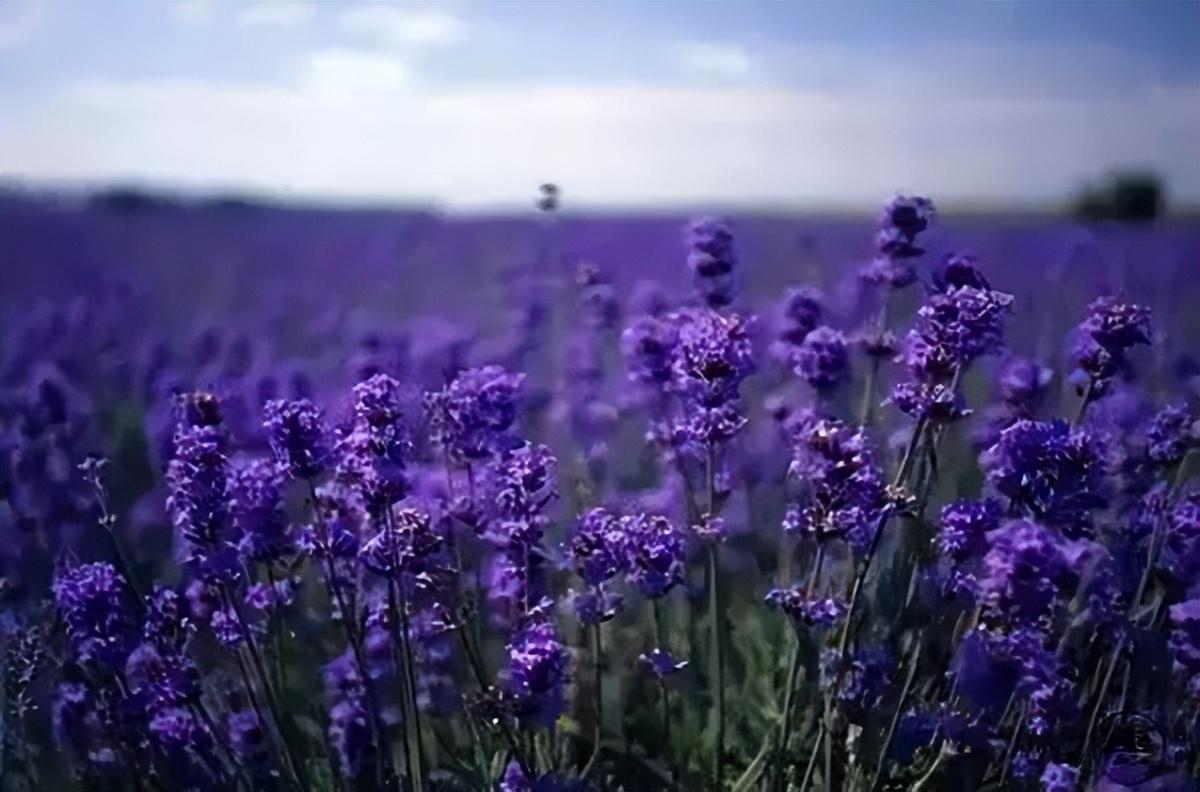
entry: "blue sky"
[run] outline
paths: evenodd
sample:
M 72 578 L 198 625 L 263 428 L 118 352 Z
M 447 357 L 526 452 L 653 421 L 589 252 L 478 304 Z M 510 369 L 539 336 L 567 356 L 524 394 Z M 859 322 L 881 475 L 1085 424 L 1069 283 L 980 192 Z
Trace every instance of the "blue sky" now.
M 699 204 L 802 206 L 869 206 L 896 190 L 925 191 L 945 201 L 1047 202 L 1061 199 L 1086 180 L 1118 166 L 1153 167 L 1164 174 L 1174 197 L 1200 201 L 1200 2 L 800 2 L 328 3 L 193 0 L 37 2 L 0 0 L 0 176 L 63 184 L 139 181 L 197 190 L 244 190 L 304 198 L 429 201 L 452 207 L 526 205 L 533 185 L 554 178 L 576 206 Z

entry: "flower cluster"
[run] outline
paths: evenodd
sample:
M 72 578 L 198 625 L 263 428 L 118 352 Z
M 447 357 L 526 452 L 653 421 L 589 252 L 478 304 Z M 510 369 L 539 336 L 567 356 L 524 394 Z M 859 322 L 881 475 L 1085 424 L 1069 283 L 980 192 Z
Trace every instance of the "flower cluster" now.
M 924 254 L 924 250 L 918 245 L 918 238 L 936 219 L 936 208 L 928 198 L 898 195 L 884 207 L 875 241 L 877 255 L 863 272 L 864 279 L 874 283 L 885 284 L 892 288 L 903 288 L 913 283 L 917 276 L 913 262 Z
M 687 264 L 692 273 L 697 291 L 706 304 L 714 308 L 721 308 L 729 305 L 735 297 L 735 278 L 737 263 L 733 242 L 733 235 L 726 222 L 717 218 L 708 217 L 696 220 L 687 228 L 686 241 L 688 249 Z

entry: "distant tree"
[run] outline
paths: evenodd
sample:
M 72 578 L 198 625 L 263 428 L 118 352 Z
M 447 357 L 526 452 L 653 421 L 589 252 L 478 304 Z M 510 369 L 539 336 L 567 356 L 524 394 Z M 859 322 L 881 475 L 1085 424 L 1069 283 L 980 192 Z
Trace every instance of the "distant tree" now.
M 166 210 L 179 207 L 178 201 L 172 197 L 133 186 L 115 186 L 98 191 L 91 195 L 88 201 L 90 208 L 117 213 L 131 214 Z
M 1158 175 L 1151 172 L 1138 172 L 1132 171 L 1113 174 L 1104 183 L 1086 188 L 1074 200 L 1073 211 L 1076 216 L 1089 221 L 1114 220 L 1129 222 L 1146 222 L 1154 220 L 1164 212 L 1166 203 L 1164 187 Z

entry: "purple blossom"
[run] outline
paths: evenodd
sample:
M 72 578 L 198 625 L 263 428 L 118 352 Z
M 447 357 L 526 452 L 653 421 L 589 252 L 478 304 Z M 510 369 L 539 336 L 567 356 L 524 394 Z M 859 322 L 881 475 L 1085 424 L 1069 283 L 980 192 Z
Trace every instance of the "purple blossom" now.
M 184 540 L 185 560 L 205 579 L 230 579 L 236 576 L 233 530 L 224 436 L 220 426 L 211 424 L 197 425 L 180 424 L 174 438 L 174 457 L 169 464 L 166 477 L 169 491 L 168 506 L 175 526 Z
M 1008 523 L 990 535 L 991 547 L 984 559 L 986 575 L 980 582 L 985 604 L 995 613 L 1007 617 L 1017 624 L 1035 623 L 1048 616 L 1058 602 L 1059 595 L 1075 583 L 1075 576 L 1069 556 L 1062 540 L 1055 532 L 1032 521 L 1016 520 Z
M 1079 778 L 1078 769 L 1065 764 L 1049 763 L 1041 775 L 1042 792 L 1076 792 Z
M 337 469 L 339 478 L 356 488 L 360 493 L 369 512 L 376 516 L 382 514 L 393 504 L 404 498 L 408 490 L 406 471 L 411 444 L 406 424 L 402 421 L 400 383 L 385 374 L 378 374 L 355 386 L 354 422 L 350 430 L 341 437 L 337 445 L 338 458 Z
M 550 728 L 565 709 L 566 686 L 569 680 L 570 661 L 567 649 L 560 641 L 550 616 L 540 608 L 530 612 L 507 646 L 508 657 L 505 689 L 511 696 L 520 718 Z
M 1200 597 L 1170 606 L 1169 612 L 1172 629 L 1170 640 L 1170 645 L 1174 660 L 1175 671 L 1186 680 L 1196 681 L 1200 676 Z
M 341 775 L 346 778 L 359 778 L 375 759 L 368 706 L 366 700 L 366 688 L 350 649 L 324 667 L 323 672 L 326 694 L 329 704 L 329 721 L 328 732 L 329 742 L 334 751 Z
M 788 429 L 791 436 L 794 457 L 788 474 L 804 485 L 792 527 L 818 541 L 828 538 L 846 538 L 859 550 L 869 546 L 879 523 L 889 507 L 881 471 L 874 463 L 868 437 L 863 429 L 851 427 L 835 419 L 823 419 L 802 415 L 790 420 Z
M 847 378 L 849 371 L 849 358 L 846 338 L 842 333 L 829 327 L 821 326 L 809 333 L 797 349 L 794 358 L 795 372 L 812 387 L 820 392 L 825 392 L 835 387 Z
M 683 567 L 685 548 L 683 535 L 666 517 L 642 513 L 623 517 L 621 521 L 626 542 L 627 564 L 627 576 L 631 584 L 644 596 L 651 599 L 661 598 L 683 580 Z
M 1148 456 L 1154 464 L 1164 467 L 1168 467 L 1180 463 L 1188 452 L 1200 444 L 1200 421 L 1184 404 L 1166 406 L 1154 416 L 1146 434 Z
M 781 610 L 798 626 L 820 629 L 827 629 L 835 625 L 845 617 L 847 609 L 845 603 L 837 599 L 817 597 L 801 585 L 785 589 L 775 589 L 766 594 L 765 601 L 767 605 Z
M 1101 296 L 1088 306 L 1085 318 L 1078 327 L 1071 355 L 1077 366 L 1089 379 L 1095 391 L 1105 392 L 1108 380 L 1127 369 L 1126 351 L 1137 344 L 1151 344 L 1150 309 L 1145 306 L 1123 302 L 1115 296 Z
M 650 652 L 639 655 L 638 661 L 639 665 L 659 680 L 664 681 L 687 667 L 688 661 L 678 661 L 670 651 L 654 647 Z
M 279 467 L 294 479 L 311 479 L 321 474 L 325 469 L 331 455 L 328 434 L 321 410 L 308 399 L 288 400 L 277 399 L 267 402 L 263 408 L 264 420 L 263 425 L 271 448 Z
M 661 388 L 672 379 L 675 348 L 678 340 L 678 332 L 675 323 L 669 319 L 642 315 L 623 331 L 621 338 L 622 348 L 627 361 L 630 379 L 638 383 Z
M 230 747 L 237 758 L 248 765 L 257 766 L 265 764 L 269 756 L 266 734 L 254 711 L 249 709 L 231 712 L 226 719 Z
M 517 400 L 525 376 L 510 373 L 497 365 L 463 371 L 448 385 L 439 391 L 425 394 L 425 405 L 431 441 L 459 464 L 486 459 L 518 444 L 509 432 L 517 418 Z
M 796 347 L 803 343 L 805 339 L 821 322 L 824 311 L 824 295 L 819 291 L 810 287 L 793 287 L 786 290 L 782 303 L 782 325 L 779 336 L 781 342 L 790 347 Z
M 957 289 L 968 288 L 984 291 L 991 291 L 991 286 L 986 277 L 978 267 L 976 257 L 970 254 L 950 254 L 933 270 L 931 286 L 936 292 L 949 293 Z
M 1072 430 L 1063 420 L 1044 422 L 1021 420 L 1002 432 L 998 441 L 979 458 L 989 484 L 1012 501 L 1013 506 L 1032 516 L 1064 529 L 1071 535 L 1086 534 L 1090 531 L 1092 511 L 1105 505 L 1105 465 L 1099 446 L 1085 429 Z
M 687 264 L 693 275 L 697 291 L 709 307 L 720 308 L 729 305 L 735 297 L 735 274 L 737 260 L 733 244 L 733 235 L 727 223 L 721 219 L 708 217 L 693 221 L 687 230 L 685 239 L 688 249 Z
M 1162 551 L 1161 566 L 1170 576 L 1179 581 L 1188 582 L 1194 581 L 1200 573 L 1200 490 L 1194 489 L 1179 499 L 1166 519 L 1166 535 Z
M 61 567 L 57 572 L 52 586 L 57 609 L 63 620 L 75 654 L 80 662 L 110 667 L 122 664 L 130 649 L 133 627 L 127 612 L 127 589 L 125 580 L 110 563 L 95 563 Z
M 576 571 L 588 585 L 597 586 L 611 579 L 625 570 L 627 560 L 624 533 L 620 518 L 604 508 L 594 508 L 589 510 L 577 521 L 569 543 L 568 549 Z
M 230 477 L 229 486 L 233 499 L 233 515 L 239 536 L 238 549 L 242 556 L 251 562 L 266 562 L 280 559 L 294 551 L 294 540 L 290 533 L 290 522 L 283 508 L 281 488 L 282 483 L 278 468 L 267 460 L 250 460 L 234 467 Z
M 988 534 L 999 527 L 1001 515 L 1000 505 L 994 500 L 975 501 L 959 500 L 945 506 L 940 514 L 937 544 L 943 555 L 955 562 L 962 562 L 972 558 L 981 557 L 988 548 Z
M 924 254 L 924 250 L 916 244 L 918 235 L 925 231 L 935 220 L 936 212 L 931 201 L 923 197 L 898 195 L 884 207 L 875 241 L 877 255 L 863 271 L 862 277 L 870 283 L 885 284 L 897 289 L 906 287 L 915 281 L 917 276 L 912 261 Z

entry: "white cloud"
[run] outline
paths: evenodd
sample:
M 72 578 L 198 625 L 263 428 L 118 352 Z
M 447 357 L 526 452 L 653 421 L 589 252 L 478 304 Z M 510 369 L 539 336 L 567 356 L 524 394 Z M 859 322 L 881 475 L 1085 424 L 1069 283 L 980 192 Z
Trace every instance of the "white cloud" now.
M 394 6 L 377 4 L 363 5 L 351 6 L 340 15 L 339 24 L 344 31 L 365 38 L 383 46 L 398 47 L 417 45 L 444 45 L 461 40 L 465 34 L 464 26 L 457 16 L 443 9 Z
M 302 83 L 294 90 L 314 93 L 323 97 L 346 97 L 352 100 L 364 94 L 386 93 L 397 90 L 407 82 L 408 72 L 404 65 L 394 58 L 345 49 L 328 49 L 315 52 L 310 56 L 302 71 Z
M 235 24 L 241 28 L 292 28 L 304 25 L 314 17 L 316 9 L 314 4 L 305 0 L 259 0 L 240 9 L 235 19 Z
M 737 44 L 712 42 L 687 42 L 677 46 L 678 63 L 685 71 L 727 77 L 740 77 L 749 73 L 752 68 L 751 58 L 743 47 Z
M 171 14 L 176 22 L 186 27 L 197 28 L 209 27 L 214 17 L 216 10 L 216 4 L 214 0 L 172 0 L 169 6 Z
M 1193 154 L 1200 131 L 1196 88 L 1131 91 L 1120 104 L 1109 100 L 929 95 L 916 112 L 906 95 L 863 96 L 790 89 L 568 86 L 503 86 L 431 89 L 420 84 L 393 58 L 351 50 L 326 50 L 313 55 L 290 83 L 228 86 L 196 82 L 87 82 L 57 96 L 0 128 L 0 170 L 21 177 L 61 180 L 148 179 L 201 188 L 242 187 L 273 192 L 359 198 L 436 197 L 458 206 L 524 202 L 530 186 L 548 178 L 567 185 L 579 203 L 871 203 L 899 188 L 919 189 L 944 198 L 1060 197 L 1081 179 L 1111 165 L 1138 163 L 1154 166 L 1184 186 L 1200 183 L 1200 159 Z

